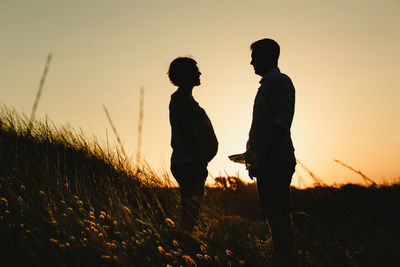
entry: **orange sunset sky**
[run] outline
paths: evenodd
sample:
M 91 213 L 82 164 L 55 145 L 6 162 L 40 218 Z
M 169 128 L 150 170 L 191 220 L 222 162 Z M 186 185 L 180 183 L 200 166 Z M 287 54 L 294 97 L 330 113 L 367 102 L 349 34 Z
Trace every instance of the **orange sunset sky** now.
M 265 37 L 274 38 L 281 45 L 280 70 L 291 77 L 296 88 L 296 109 L 292 132 L 297 158 L 328 184 L 351 182 L 362 183 L 360 176 L 332 160 L 338 159 L 361 171 L 377 182 L 392 181 L 400 176 L 400 0 L 297 1 L 173 0 L 146 1 L 72 0 L 40 0 L 30 1 L 0 0 L 0 101 L 22 113 L 30 114 L 47 55 L 52 52 L 53 58 L 37 113 L 38 118 L 48 117 L 58 125 L 70 125 L 105 140 L 107 131 L 110 144 L 116 141 L 101 105 L 106 105 L 128 153 L 133 156 L 136 152 L 140 88 L 145 88 L 142 154 L 155 170 L 168 169 L 171 151 L 168 112 L 169 99 L 174 90 L 166 74 L 170 62 L 177 56 L 193 56 L 199 63 L 202 84 L 194 90 L 195 98 L 209 115 L 220 143 L 218 155 L 208 166 L 211 176 L 238 174 L 248 181 L 247 173 L 243 166 L 230 162 L 227 155 L 244 152 L 251 119 L 252 105 L 261 77 L 255 75 L 250 64 L 250 43 Z M 309 186 L 313 183 L 304 170 L 298 167 L 298 172 Z M 299 185 L 296 173 L 292 183 Z

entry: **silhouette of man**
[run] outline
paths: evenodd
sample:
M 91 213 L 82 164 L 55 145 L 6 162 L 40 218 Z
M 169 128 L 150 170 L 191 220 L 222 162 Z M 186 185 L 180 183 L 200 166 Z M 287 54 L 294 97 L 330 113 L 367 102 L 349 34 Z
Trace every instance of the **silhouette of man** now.
M 256 74 L 262 77 L 254 103 L 252 121 L 245 157 L 250 177 L 256 177 L 258 194 L 263 216 L 268 220 L 272 235 L 274 249 L 273 262 L 278 266 L 292 266 L 294 260 L 293 256 L 294 236 L 291 215 L 291 206 L 290 185 L 296 162 L 290 129 L 294 113 L 295 97 L 295 90 L 291 80 L 288 76 L 280 72 L 278 65 L 280 50 L 278 43 L 271 39 L 265 39 L 254 42 L 251 46 L 251 63 Z
M 179 88 L 171 95 L 169 109 L 170 121 L 172 133 L 171 136 L 171 145 L 173 150 L 171 158 L 171 172 L 178 183 L 180 188 L 182 210 L 181 223 L 181 229 L 187 233 L 192 233 L 199 215 L 200 204 L 204 190 L 205 181 L 208 175 L 207 167 L 208 163 L 216 155 L 218 147 L 218 142 L 213 129 L 211 122 L 206 113 L 195 100 L 192 95 L 193 88 L 200 85 L 200 72 L 194 59 L 186 57 L 179 57 L 171 62 L 168 73 L 171 82 Z

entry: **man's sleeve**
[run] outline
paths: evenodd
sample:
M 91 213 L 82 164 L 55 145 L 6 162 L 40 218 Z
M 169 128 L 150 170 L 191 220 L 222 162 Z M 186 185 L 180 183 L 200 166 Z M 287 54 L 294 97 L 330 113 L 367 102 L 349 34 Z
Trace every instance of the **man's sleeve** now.
M 289 130 L 293 119 L 295 98 L 295 92 L 294 87 L 291 81 L 288 77 L 283 77 L 277 81 L 273 88 L 272 93 L 272 105 L 273 117 L 274 129 L 278 132 L 285 132 Z

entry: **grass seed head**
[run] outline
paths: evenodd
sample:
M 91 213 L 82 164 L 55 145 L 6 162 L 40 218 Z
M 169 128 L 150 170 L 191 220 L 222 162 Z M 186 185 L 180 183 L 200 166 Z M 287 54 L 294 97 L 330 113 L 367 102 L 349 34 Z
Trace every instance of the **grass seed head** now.
M 8 204 L 8 200 L 7 199 L 3 197 L 4 198 L 0 198 L 0 202 L 3 203 L 7 208 Z
M 187 264 L 190 266 L 194 266 L 197 267 L 197 263 L 188 255 L 182 255 L 182 258 L 186 263 Z
M 165 252 L 164 248 L 162 246 L 158 246 L 157 248 L 160 254 L 164 254 Z
M 233 252 L 227 249 L 226 248 L 226 252 L 225 250 L 227 256 L 232 256 L 233 254 Z
M 166 218 L 165 220 L 165 224 L 166 223 L 168 227 L 173 228 L 175 227 L 175 225 L 174 221 L 169 218 Z

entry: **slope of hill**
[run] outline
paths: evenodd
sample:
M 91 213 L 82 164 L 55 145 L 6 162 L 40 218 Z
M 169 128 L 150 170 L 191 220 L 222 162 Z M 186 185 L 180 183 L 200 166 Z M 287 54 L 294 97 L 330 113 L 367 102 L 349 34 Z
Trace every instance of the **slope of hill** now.
M 52 266 L 172 266 L 271 266 L 271 237 L 263 221 L 259 217 L 255 183 L 246 184 L 236 177 L 229 177 L 230 183 L 217 183 L 215 187 L 207 188 L 199 224 L 193 238 L 178 232 L 175 222 L 179 221 L 179 193 L 177 188 L 165 187 L 168 176 L 154 173 L 146 164 L 131 167 L 116 148 L 105 148 L 93 137 L 87 137 L 70 129 L 54 126 L 48 122 L 36 122 L 31 125 L 22 117 L 3 107 L 0 117 L 0 266 L 48 265 Z M 300 266 L 395 266 L 400 249 L 400 233 L 397 212 L 400 201 L 400 185 L 365 187 L 354 185 L 346 185 L 339 188 L 327 187 L 318 187 L 301 190 L 293 188 L 294 219 L 296 231 L 296 253 Z M 228 178 L 220 177 L 217 182 Z

